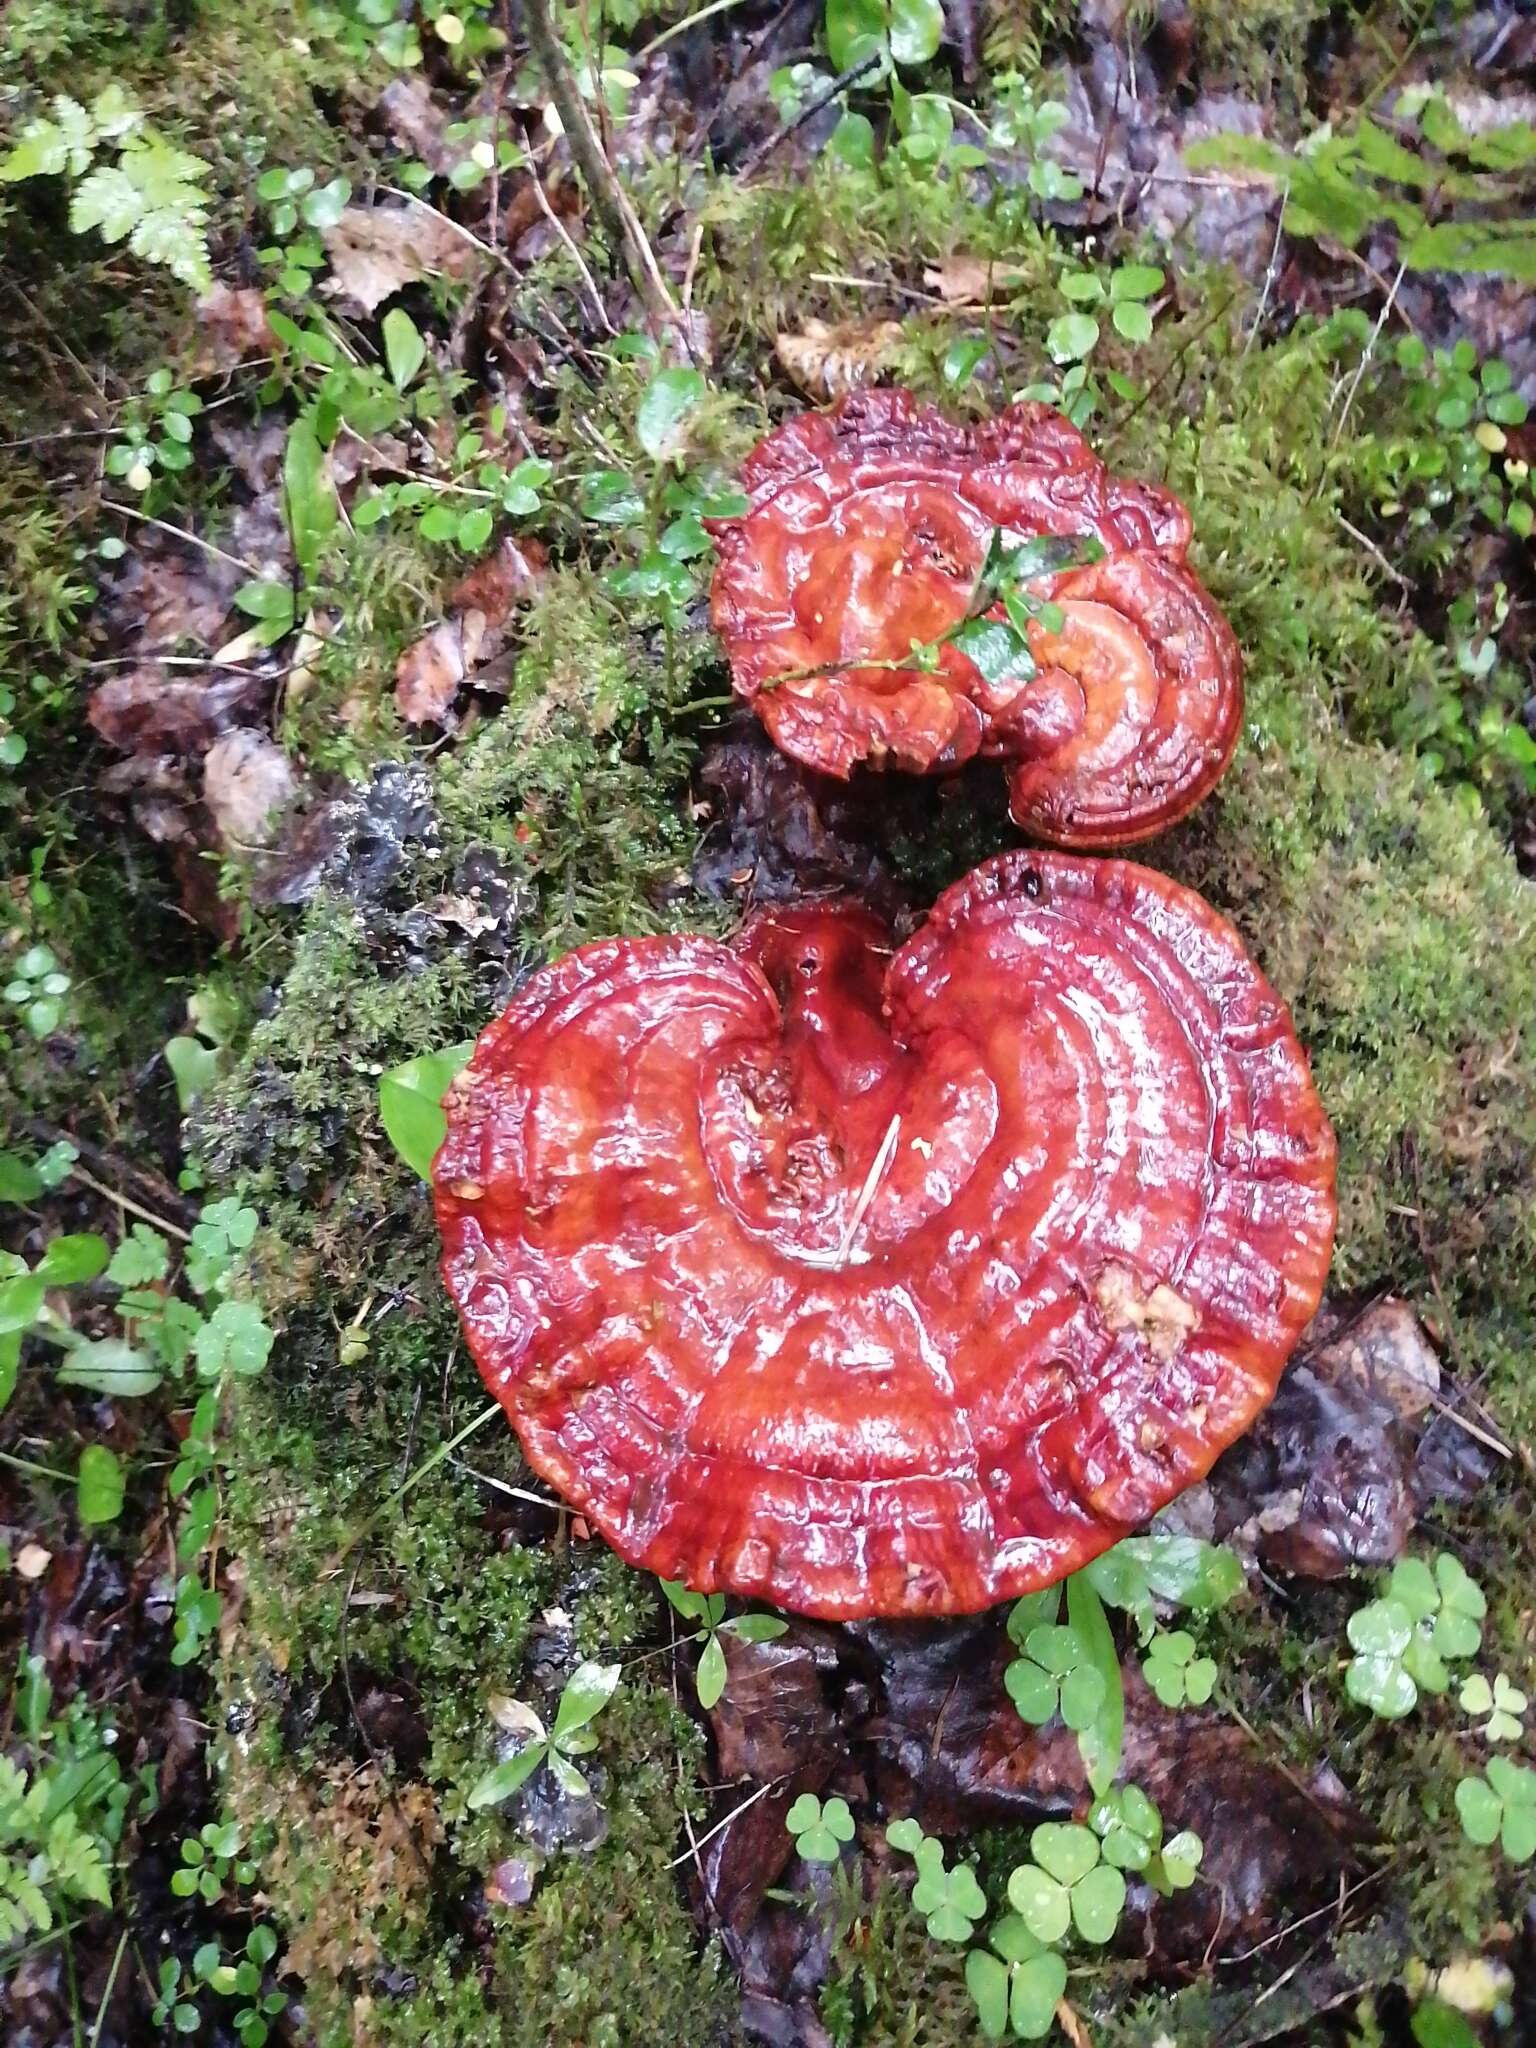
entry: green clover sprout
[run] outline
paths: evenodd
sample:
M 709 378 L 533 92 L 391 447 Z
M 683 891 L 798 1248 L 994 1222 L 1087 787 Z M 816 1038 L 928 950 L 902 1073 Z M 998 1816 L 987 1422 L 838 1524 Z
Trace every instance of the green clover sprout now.
M 1143 1677 L 1161 1703 L 1168 1708 L 1204 1704 L 1211 1698 L 1217 1675 L 1216 1662 L 1208 1656 L 1197 1656 L 1195 1640 L 1186 1630 L 1160 1632 L 1154 1636 L 1142 1667 Z
M 1446 1661 L 1474 1656 L 1481 1642 L 1481 1621 L 1487 1606 L 1482 1591 L 1453 1556 L 1442 1551 L 1432 1569 L 1421 1559 L 1402 1559 L 1395 1565 L 1383 1597 L 1355 1611 L 1346 1629 L 1355 1654 L 1346 1670 L 1346 1690 L 1351 1698 L 1385 1720 L 1399 1718 L 1413 1710 L 1420 1692 L 1443 1693 L 1451 1683 Z
M 1203 1842 L 1193 1831 L 1183 1830 L 1164 1842 L 1162 1820 L 1156 1805 L 1140 1788 L 1130 1785 L 1109 1792 L 1090 1809 L 1089 1823 L 1101 1840 L 1103 1861 L 1119 1869 L 1141 1872 L 1150 1886 L 1166 1897 L 1193 1884 L 1203 1854 Z
M 1035 1827 L 1031 1837 L 1032 1862 L 1016 1866 L 1008 1881 L 1008 1900 L 1036 1940 L 1049 1945 L 1059 1941 L 1072 1925 L 1086 1941 L 1101 1945 L 1111 1938 L 1125 1902 L 1126 1884 L 1121 1871 L 1101 1859 L 1101 1841 L 1091 1828 L 1077 1824 L 1048 1822 Z
M 1528 1704 L 1527 1696 L 1503 1673 L 1497 1674 L 1491 1686 L 1487 1678 L 1478 1672 L 1465 1679 L 1459 1694 L 1459 1703 L 1464 1711 L 1475 1716 L 1490 1715 L 1489 1719 L 1479 1732 L 1490 1743 L 1517 1741 L 1523 1732 L 1523 1717 Z
M 913 1908 L 925 1917 L 931 1939 L 963 1945 L 971 1939 L 975 1924 L 987 1911 L 987 1900 L 970 1866 L 962 1863 L 947 1871 L 942 1843 L 926 1834 L 914 1818 L 893 1821 L 885 1831 L 889 1844 L 912 1855 L 920 1873 L 911 1895 Z
M 798 1854 L 808 1862 L 835 1863 L 840 1860 L 841 1846 L 854 1840 L 855 1825 L 847 1802 L 838 1796 L 823 1802 L 811 1793 L 803 1793 L 793 1802 L 786 1815 L 786 1827 L 795 1838 Z
M 1023 1641 L 1024 1655 L 1011 1662 L 1004 1673 L 1005 1685 L 1021 1718 L 1034 1725 L 1043 1725 L 1059 1712 L 1067 1727 L 1077 1732 L 1091 1727 L 1105 1699 L 1105 1682 L 1080 1634 L 1070 1627 L 1044 1623 L 1029 1630 Z
M 1488 1846 L 1498 1839 L 1506 1855 L 1515 1863 L 1528 1862 L 1536 1852 L 1536 1770 L 1497 1755 L 1488 1762 L 1486 1777 L 1471 1776 L 1456 1785 L 1455 1801 L 1465 1835 L 1478 1846 Z
M 1002 2040 L 1010 2027 L 1016 2037 L 1037 2041 L 1049 2033 L 1067 1982 L 1067 1966 L 1057 1951 L 1039 1941 L 1018 1915 L 1009 1914 L 993 1925 L 987 1937 L 992 1953 L 982 1947 L 971 1950 L 966 1959 L 965 1976 L 984 2035 L 993 2040 Z

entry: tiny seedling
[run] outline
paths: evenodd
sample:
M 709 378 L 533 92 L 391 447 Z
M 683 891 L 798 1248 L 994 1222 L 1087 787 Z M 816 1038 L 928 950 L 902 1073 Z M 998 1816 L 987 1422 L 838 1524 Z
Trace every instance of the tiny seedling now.
M 1111 1939 L 1125 1902 L 1126 1886 L 1122 1872 L 1103 1859 L 1101 1841 L 1091 1828 L 1073 1823 L 1043 1822 L 1031 1835 L 1032 1861 L 1015 1867 L 1008 1880 L 1008 1900 L 1036 1940 L 1049 1945 L 1061 1940 L 1073 1926 L 1084 1940 L 1099 1945 Z
M 906 1818 L 891 1823 L 887 1830 L 887 1842 L 913 1856 L 919 1873 L 911 1895 L 913 1909 L 924 1916 L 931 1939 L 961 1945 L 971 1940 L 975 1925 L 987 1912 L 987 1900 L 970 1865 L 962 1863 L 947 1870 L 942 1843 L 924 1833 L 916 1819 Z
M 1536 1770 L 1497 1755 L 1488 1762 L 1486 1776 L 1468 1776 L 1457 1784 L 1454 1797 L 1464 1832 L 1477 1846 L 1491 1846 L 1496 1840 L 1513 1863 L 1526 1863 L 1536 1854 Z
M 1105 1682 L 1080 1636 L 1070 1626 L 1042 1625 L 1030 1629 L 1024 1640 L 1024 1654 L 1010 1663 L 1004 1674 L 1006 1688 L 1021 1718 L 1034 1725 L 1043 1725 L 1059 1712 L 1066 1726 L 1077 1732 L 1091 1727 L 1104 1702 Z
M 1150 1886 L 1166 1896 L 1191 1886 L 1203 1856 L 1203 1844 L 1199 1836 L 1185 1829 L 1164 1842 L 1161 1816 L 1154 1802 L 1136 1785 L 1112 1789 L 1090 1810 L 1089 1823 L 1101 1840 L 1103 1861 L 1116 1868 L 1141 1872 Z
M 727 1663 L 720 1635 L 730 1633 L 747 1642 L 758 1643 L 774 1639 L 784 1634 L 789 1624 L 780 1617 L 766 1614 L 748 1614 L 725 1620 L 725 1595 L 694 1593 L 680 1584 L 663 1579 L 658 1581 L 670 1605 L 684 1619 L 698 1624 L 695 1634 L 681 1640 L 703 1642 L 694 1680 L 699 1704 L 707 1711 L 719 1701 L 727 1681 Z
M 1142 1665 L 1143 1677 L 1160 1702 L 1169 1708 L 1205 1704 L 1211 1698 L 1217 1675 L 1217 1665 L 1211 1657 L 1196 1655 L 1196 1641 L 1186 1630 L 1158 1632 L 1154 1637 Z
M 1346 1669 L 1345 1682 L 1349 1697 L 1384 1719 L 1400 1718 L 1413 1710 L 1420 1692 L 1444 1693 L 1450 1684 L 1448 1662 L 1473 1657 L 1479 1647 L 1486 1602 L 1482 1591 L 1453 1556 L 1442 1551 L 1431 1568 L 1421 1559 L 1402 1559 L 1394 1568 L 1383 1596 L 1354 1611 L 1346 1628 L 1355 1655 Z
M 1459 1704 L 1467 1714 L 1480 1717 L 1486 1714 L 1490 1717 L 1479 1732 L 1490 1743 L 1518 1741 L 1523 1731 L 1523 1718 L 1528 1705 L 1527 1695 L 1503 1673 L 1497 1674 L 1492 1683 L 1480 1673 L 1473 1673 L 1463 1682 L 1459 1695 Z
M 578 1665 L 563 1689 L 553 1724 L 547 1729 L 535 1711 L 518 1701 L 504 1701 L 492 1708 L 498 1722 L 512 1734 L 524 1738 L 521 1747 L 488 1770 L 469 1792 L 467 1802 L 471 1811 L 502 1804 L 516 1793 L 540 1763 L 547 1763 L 557 1785 L 572 1798 L 590 1797 L 588 1781 L 569 1759 L 592 1752 L 599 1740 L 589 1725 L 608 1703 L 618 1683 L 621 1667 L 588 1661 Z
M 49 946 L 38 944 L 26 949 L 10 966 L 10 978 L 3 991 L 7 1001 L 18 1010 L 29 1033 L 39 1039 L 46 1038 L 58 1028 L 63 1016 L 63 998 L 72 985 L 70 976 L 61 969 L 58 961 Z
M 835 1797 L 823 1802 L 811 1793 L 803 1793 L 796 1798 L 786 1814 L 786 1827 L 795 1839 L 797 1851 L 804 1861 L 832 1864 L 840 1861 L 842 1846 L 854 1839 L 855 1826 L 849 1806 L 843 1798 Z

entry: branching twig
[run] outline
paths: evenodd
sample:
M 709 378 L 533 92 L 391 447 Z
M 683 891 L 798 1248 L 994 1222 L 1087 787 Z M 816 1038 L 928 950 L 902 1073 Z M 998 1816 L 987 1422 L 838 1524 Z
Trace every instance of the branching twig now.
M 622 254 L 650 318 L 659 329 L 675 333 L 687 344 L 686 330 L 637 215 L 606 154 L 556 31 L 547 0 L 524 0 L 530 45 L 547 81 L 566 140 L 612 248 Z M 510 25 L 504 0 L 503 23 L 510 40 Z
M 882 61 L 881 53 L 876 52 L 850 68 L 836 78 L 772 136 L 748 155 L 739 168 L 738 175 L 743 181 L 801 127 L 846 91 L 849 87 L 877 69 Z

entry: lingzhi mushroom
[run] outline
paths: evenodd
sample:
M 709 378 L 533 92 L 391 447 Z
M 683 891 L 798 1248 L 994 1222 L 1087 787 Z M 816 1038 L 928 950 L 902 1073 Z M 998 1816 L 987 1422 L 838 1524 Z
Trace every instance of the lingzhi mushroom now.
M 1017 852 L 991 859 L 947 892 L 904 945 L 868 910 L 847 902 L 758 912 L 729 944 L 695 936 L 618 939 L 585 946 L 534 977 L 480 1041 L 447 1098 L 448 1133 L 433 1170 L 446 1278 L 482 1376 L 516 1428 L 530 1462 L 633 1563 L 701 1590 L 726 1590 L 828 1618 L 968 1612 L 1062 1578 L 1196 1480 L 1264 1405 L 1323 1288 L 1334 1231 L 1334 1140 L 1286 1011 L 1228 924 L 1192 891 L 1129 861 Z
M 1114 476 L 1070 423 L 1049 407 L 1025 401 L 976 426 L 958 426 L 903 391 L 865 390 L 779 426 L 762 440 L 743 466 L 749 507 L 741 517 L 711 523 L 720 555 L 711 610 L 731 662 L 734 684 L 782 750 L 813 768 L 845 779 L 861 764 L 927 774 L 951 769 L 981 753 L 1007 762 L 1013 818 L 1035 837 L 1066 847 L 1104 850 L 1140 842 L 1179 820 L 1216 785 L 1237 742 L 1243 707 L 1241 660 L 1227 621 L 1185 563 L 1192 528 L 1186 509 L 1167 489 Z M 964 620 L 995 534 L 1016 542 L 1044 535 L 1084 543 L 1102 558 L 1038 577 L 1032 588 L 1060 612 L 1059 631 L 1037 621 L 1025 628 L 1028 658 L 990 674 L 947 635 Z

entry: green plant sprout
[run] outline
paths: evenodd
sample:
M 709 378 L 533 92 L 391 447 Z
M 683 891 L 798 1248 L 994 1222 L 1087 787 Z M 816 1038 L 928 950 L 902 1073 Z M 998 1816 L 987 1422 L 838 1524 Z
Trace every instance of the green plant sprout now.
M 56 957 L 48 945 L 36 944 L 23 951 L 10 966 L 10 978 L 3 991 L 6 1000 L 22 1013 L 22 1020 L 32 1036 L 42 1040 L 57 1030 L 63 1015 L 62 999 L 72 985 L 70 976 L 62 970 Z
M 1123 1540 L 1086 1566 L 1083 1573 L 1105 1604 L 1128 1612 L 1144 1645 L 1150 1640 L 1156 1625 L 1156 1603 L 1160 1601 L 1199 1614 L 1213 1611 L 1227 1604 L 1244 1586 L 1242 1562 L 1231 1549 L 1188 1537 L 1156 1534 Z
M 972 1948 L 966 1959 L 965 1980 L 976 2007 L 983 2033 L 991 2040 L 1002 2040 L 1011 2034 L 1023 2040 L 1041 2040 L 1051 2031 L 1058 2004 L 1065 1992 L 1068 1972 L 1064 1958 L 1052 1947 L 1038 1940 L 1018 1914 L 1010 1914 L 998 1920 L 987 1933 L 988 1948 Z
M 278 1990 L 262 1992 L 265 1971 L 278 1952 L 277 1934 L 270 1926 L 258 1925 L 246 1936 L 243 1954 L 233 1963 L 227 1960 L 218 1942 L 203 1943 L 194 1951 L 189 1972 L 177 1956 L 163 1958 L 156 1980 L 157 1997 L 151 2016 L 154 2024 L 184 2035 L 198 2032 L 204 2020 L 195 1998 L 202 1986 L 223 1997 L 243 1998 L 249 2002 L 233 2014 L 233 2026 L 242 2048 L 261 2048 L 270 2039 L 271 2023 L 289 2004 L 286 1995 Z
M 177 1897 L 200 1896 L 207 1904 L 217 1903 L 232 1875 L 236 1885 L 247 1886 L 256 1881 L 256 1866 L 241 1856 L 245 1834 L 237 1822 L 211 1822 L 204 1825 L 197 1836 L 183 1839 L 180 1850 L 181 1867 L 171 1875 L 170 1887 Z
M 840 1862 L 842 1846 L 855 1838 L 855 1824 L 847 1801 L 836 1796 L 824 1802 L 811 1793 L 803 1793 L 792 1803 L 785 1816 L 786 1827 L 795 1839 L 797 1851 L 804 1861 L 830 1864 Z
M 1464 1680 L 1458 1698 L 1462 1710 L 1473 1716 L 1489 1715 L 1489 1719 L 1479 1732 L 1488 1743 L 1515 1742 L 1522 1736 L 1528 1697 L 1503 1673 L 1498 1673 L 1491 1683 L 1481 1673 L 1473 1673 Z
M 1491 1846 L 1496 1840 L 1513 1863 L 1526 1863 L 1536 1854 L 1536 1770 L 1496 1755 L 1488 1763 L 1486 1776 L 1471 1776 L 1458 1782 L 1454 1796 L 1463 1829 L 1468 1838 L 1479 1846 Z
M 1117 1869 L 1141 1872 L 1151 1887 L 1166 1896 L 1192 1885 L 1203 1857 L 1203 1842 L 1193 1831 L 1183 1830 L 1164 1842 L 1162 1818 L 1154 1802 L 1137 1786 L 1116 1787 L 1095 1803 L 1089 1814 L 1089 1824 L 1101 1839 L 1103 1860 Z
M 1196 1640 L 1186 1630 L 1158 1631 L 1154 1636 L 1142 1665 L 1142 1676 L 1161 1703 L 1170 1708 L 1207 1703 L 1211 1698 L 1217 1678 L 1217 1666 L 1213 1658 L 1196 1654 Z
M 1121 1870 L 1103 1859 L 1101 1840 L 1091 1828 L 1075 1823 L 1045 1822 L 1035 1828 L 1030 1838 L 1032 1861 L 1016 1866 L 1008 1877 L 1008 1901 L 1037 1941 L 1048 1945 L 1060 1941 L 1073 1927 L 1084 1940 L 1100 1946 L 1111 1938 L 1125 1903 L 1126 1883 Z
M 779 1616 L 767 1614 L 747 1614 L 725 1620 L 725 1595 L 695 1593 L 676 1582 L 660 1579 L 659 1583 L 671 1607 L 684 1619 L 699 1624 L 695 1633 L 680 1640 L 703 1643 L 695 1675 L 696 1694 L 700 1705 L 707 1711 L 719 1702 L 727 1681 L 727 1665 L 721 1635 L 728 1633 L 752 1644 L 775 1639 L 785 1633 L 788 1623 Z
M 1008 1664 L 1004 1674 L 1006 1688 L 1021 1718 L 1034 1725 L 1043 1725 L 1059 1713 L 1066 1726 L 1077 1732 L 1091 1727 L 1104 1702 L 1105 1682 L 1086 1645 L 1072 1628 L 1048 1624 L 1032 1627 L 1024 1638 L 1022 1655 Z
M 965 1944 L 971 1939 L 976 1924 L 987 1912 L 987 1900 L 970 1865 L 961 1863 L 948 1870 L 942 1843 L 926 1834 L 914 1818 L 894 1820 L 886 1829 L 887 1842 L 913 1856 L 919 1874 L 911 1895 L 912 1908 L 924 1917 L 930 1938 L 949 1944 Z
M 1451 1554 L 1442 1551 L 1431 1568 L 1421 1559 L 1403 1559 L 1395 1566 L 1382 1597 L 1355 1611 L 1346 1628 L 1355 1655 L 1346 1667 L 1345 1682 L 1349 1697 L 1385 1720 L 1400 1718 L 1413 1710 L 1420 1692 L 1443 1693 L 1451 1683 L 1447 1663 L 1476 1655 L 1487 1603 L 1480 1589 Z
M 588 1781 L 570 1759 L 592 1752 L 599 1740 L 589 1725 L 608 1703 L 620 1679 L 620 1665 L 587 1661 L 577 1666 L 563 1689 L 552 1725 L 546 1729 L 536 1712 L 519 1701 L 504 1701 L 497 1712 L 498 1721 L 512 1733 L 526 1738 L 519 1749 L 487 1770 L 471 1789 L 466 1802 L 471 1811 L 504 1803 L 513 1796 L 541 1763 L 547 1763 L 555 1782 L 571 1797 L 590 1797 Z

